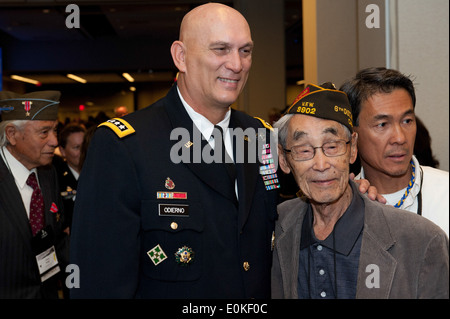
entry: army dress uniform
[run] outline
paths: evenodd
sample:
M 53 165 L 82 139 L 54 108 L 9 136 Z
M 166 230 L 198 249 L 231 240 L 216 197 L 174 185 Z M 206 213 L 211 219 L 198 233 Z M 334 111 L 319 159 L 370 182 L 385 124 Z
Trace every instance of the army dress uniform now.
M 71 236 L 71 261 L 80 267 L 80 287 L 71 291 L 72 298 L 270 298 L 271 245 L 276 213 L 277 189 L 275 174 L 261 173 L 266 167 L 258 162 L 235 163 L 239 201 L 223 163 L 172 162 L 171 154 L 178 145 L 192 157 L 197 142 L 204 148 L 208 142 L 193 140 L 196 129 L 181 101 L 175 84 L 166 97 L 148 107 L 99 127 L 91 143 L 79 182 Z M 231 110 L 229 128 L 255 128 L 268 132 L 260 121 L 238 111 Z M 171 137 L 171 131 L 180 127 L 191 133 L 187 138 Z M 246 136 L 244 143 L 254 143 L 265 136 Z
M 53 160 L 53 164 L 56 170 L 58 179 L 59 187 L 60 194 L 63 200 L 64 209 L 65 215 L 65 227 L 71 227 L 74 206 L 78 181 L 73 172 L 67 163 L 61 156 L 55 155 Z

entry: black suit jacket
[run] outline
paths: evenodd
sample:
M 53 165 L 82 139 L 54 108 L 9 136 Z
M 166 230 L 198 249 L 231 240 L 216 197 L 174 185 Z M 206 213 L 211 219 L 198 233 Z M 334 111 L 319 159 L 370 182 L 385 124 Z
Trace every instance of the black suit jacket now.
M 74 201 L 73 199 L 76 193 L 78 182 L 69 167 L 67 163 L 64 159 L 59 156 L 55 156 L 53 162 L 54 167 L 56 168 L 60 193 L 62 197 L 64 206 L 65 223 L 64 226 L 67 227 L 71 227 L 74 205 Z
M 277 190 L 266 190 L 259 170 L 261 163 L 236 163 L 239 203 L 235 201 L 234 189 L 223 164 L 189 163 L 174 163 L 175 153 L 187 152 L 188 156 L 200 158 L 200 153 L 208 142 L 196 140 L 193 134 L 199 134 L 184 108 L 174 86 L 166 97 L 149 107 L 122 118 L 136 130 L 134 134 L 120 138 L 109 128 L 99 127 L 91 143 L 79 181 L 71 235 L 71 261 L 80 267 L 80 288 L 72 289 L 71 297 L 79 298 L 270 298 L 271 245 L 276 213 Z M 231 110 L 230 128 L 252 128 L 254 133 L 259 128 L 261 134 L 250 135 L 241 143 L 252 143 L 246 150 L 256 145 L 259 138 L 268 138 L 268 132 L 259 121 L 241 112 Z M 177 261 L 176 252 L 183 247 L 195 253 L 192 261 L 187 265 Z M 148 254 L 158 244 L 167 258 L 155 266 Z M 164 207 L 176 207 L 181 204 L 188 214 L 167 216 L 164 212 Z M 158 198 L 157 192 L 175 192 L 186 193 L 186 199 Z M 168 177 L 174 186 L 171 191 L 164 186 Z M 188 134 L 177 135 L 181 131 Z
M 0 156 L 0 298 L 58 298 L 57 279 L 61 277 L 57 275 L 41 283 L 40 277 L 35 255 L 33 252 L 31 243 L 32 237 L 31 229 L 24 205 L 13 176 L 9 171 L 2 158 Z M 45 225 L 52 228 L 54 235 L 54 243 L 61 271 L 60 276 L 64 273 L 68 260 L 68 236 L 63 232 L 62 225 L 64 219 L 63 206 L 58 191 L 56 173 L 52 166 L 38 168 L 38 177 L 44 199 L 45 211 Z M 50 212 L 52 203 L 56 204 L 59 212 Z

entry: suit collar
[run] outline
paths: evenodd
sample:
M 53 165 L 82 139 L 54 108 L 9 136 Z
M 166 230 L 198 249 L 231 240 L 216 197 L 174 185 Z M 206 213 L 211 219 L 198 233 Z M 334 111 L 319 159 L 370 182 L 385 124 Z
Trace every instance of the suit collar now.
M 388 298 L 391 290 L 393 280 L 396 270 L 397 262 L 389 251 L 395 244 L 395 239 L 393 236 L 393 231 L 386 219 L 381 204 L 372 201 L 365 196 L 362 196 L 365 204 L 365 221 L 363 238 L 359 265 L 357 291 L 356 299 L 371 298 Z M 372 286 L 375 282 L 380 285 L 375 288 Z
M 257 151 L 258 141 L 256 136 L 245 138 L 239 134 L 233 134 L 232 140 L 234 157 L 236 165 L 238 183 L 239 207 L 239 228 L 242 229 L 246 222 L 249 215 L 258 178 L 260 178 L 259 173 L 257 160 L 253 163 L 249 161 L 249 151 Z M 232 129 L 240 128 L 245 129 L 246 125 L 240 120 L 236 111 L 232 109 L 229 127 Z M 239 160 L 243 157 L 243 161 Z M 244 139 L 239 141 L 240 138 Z
M 388 298 L 391 290 L 393 280 L 397 265 L 397 262 L 389 251 L 395 244 L 395 239 L 393 236 L 393 231 L 385 218 L 382 205 L 372 201 L 363 195 L 365 210 L 364 225 L 358 274 L 357 289 L 356 299 L 373 298 Z M 297 292 L 298 256 L 300 248 L 301 225 L 307 210 L 307 205 L 302 199 L 298 198 L 279 205 L 280 218 L 278 222 L 282 232 L 277 235 L 276 242 L 280 264 L 283 274 L 283 279 L 285 290 L 285 296 L 292 298 L 297 298 Z M 377 274 L 379 279 L 379 287 L 375 288 L 371 288 L 372 279 L 376 280 Z
M 177 86 L 177 92 L 180 99 L 188 115 L 198 129 L 201 133 L 204 138 L 208 141 L 211 137 L 215 125 L 212 123 L 205 117 L 202 114 L 198 113 L 184 100 Z M 229 125 L 230 119 L 231 107 L 226 114 L 224 119 L 221 122 L 217 124 L 222 128 L 223 132 L 227 132 Z
M 38 180 L 39 186 L 39 179 L 36 168 L 29 170 L 20 162 L 12 155 L 6 147 L 1 147 L 1 155 L 7 166 L 14 178 L 18 186 L 22 189 L 24 188 L 29 175 L 34 172 Z
M 322 245 L 335 250 L 339 253 L 348 256 L 350 253 L 359 237 L 364 225 L 364 207 L 362 198 L 355 193 L 358 191 L 354 183 L 350 182 L 353 196 L 350 205 L 336 223 L 331 234 L 321 242 Z M 318 241 L 314 235 L 313 228 L 313 215 L 311 205 L 309 205 L 308 210 L 302 225 L 302 232 L 301 245 L 300 250 Z
M 183 104 L 178 94 L 176 85 L 174 85 L 167 95 L 165 107 L 173 128 L 180 127 L 186 129 L 189 133 L 190 140 L 182 140 L 182 144 L 190 145 L 188 149 L 191 161 L 192 162 L 184 164 L 192 171 L 205 183 L 230 200 L 237 204 L 234 191 L 235 187 L 231 183 L 224 165 L 220 163 L 193 163 L 194 153 L 199 157 L 197 153 L 208 149 L 209 145 L 206 140 L 192 140 L 196 136 L 200 138 L 201 134 L 190 117 Z M 251 207 L 255 188 L 258 176 L 258 163 L 249 163 L 246 159 L 243 163 L 236 162 L 236 166 L 238 185 L 239 209 L 239 225 L 241 229 L 247 220 Z M 257 137 L 252 137 L 242 142 L 236 140 L 237 136 L 233 134 L 232 139 L 234 159 L 237 159 L 237 152 L 243 152 L 244 159 L 248 158 L 249 149 L 256 150 L 257 144 Z M 240 119 L 237 111 L 230 109 L 229 128 L 235 129 L 240 128 L 245 129 L 246 125 Z M 235 148 L 238 145 L 244 145 L 243 150 Z M 180 142 L 174 141 L 174 144 Z
M 169 92 L 166 97 L 164 106 L 170 121 L 172 125 L 173 129 L 180 128 L 184 129 L 188 134 L 181 136 L 181 140 L 171 141 L 174 145 L 178 143 L 184 144 L 182 151 L 188 152 L 189 158 L 189 162 L 183 163 L 200 179 L 223 196 L 236 203 L 236 196 L 234 190 L 234 186 L 231 182 L 225 167 L 222 163 L 205 163 L 202 155 L 206 152 L 211 152 L 211 147 L 208 143 L 202 136 L 200 132 L 193 122 L 182 103 L 178 94 L 176 85 L 174 85 Z
M 4 218 L 9 219 L 11 223 L 17 230 L 21 234 L 25 244 L 31 253 L 31 244 L 30 246 L 32 235 L 28 217 L 19 192 L 13 176 L 9 171 L 2 158 L 0 156 L 0 201 L 1 205 L 0 214 L 4 214 Z

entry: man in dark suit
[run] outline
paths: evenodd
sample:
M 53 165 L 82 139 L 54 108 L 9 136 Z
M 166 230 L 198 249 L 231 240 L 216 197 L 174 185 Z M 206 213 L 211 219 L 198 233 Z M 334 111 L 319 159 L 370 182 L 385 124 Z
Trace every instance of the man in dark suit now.
M 248 24 L 242 15 L 228 6 L 217 4 L 206 4 L 191 11 L 182 22 L 180 40 L 173 43 L 172 56 L 180 72 L 177 82 L 165 97 L 151 106 L 121 118 L 109 121 L 99 127 L 91 143 L 79 182 L 71 235 L 71 263 L 78 264 L 80 271 L 80 288 L 71 289 L 71 297 L 79 298 L 270 298 L 270 277 L 272 236 L 276 214 L 276 190 L 278 186 L 275 173 L 258 161 L 258 156 L 264 152 L 266 163 L 275 160 L 270 152 L 270 134 L 261 121 L 230 108 L 244 87 L 250 67 L 253 44 Z M 210 161 L 208 155 L 223 156 L 226 152 L 235 162 Z M 215 125 L 220 126 L 226 143 L 222 144 L 221 134 Z M 223 144 L 226 150 L 212 152 Z M 253 154 L 257 158 L 248 160 Z
M 3 90 L 0 94 L 0 105 L 2 120 L 0 124 L 0 140 L 1 144 L 0 161 L 0 298 L 57 298 L 60 285 L 59 279 L 68 261 L 68 245 L 67 236 L 63 231 L 63 206 L 58 192 L 56 172 L 51 165 L 54 151 L 58 144 L 56 136 L 57 116 L 60 92 L 54 91 L 42 91 L 21 95 Z
M 81 171 L 80 160 L 81 149 L 86 129 L 78 124 L 73 123 L 65 126 L 61 131 L 58 138 L 59 144 L 59 149 L 61 156 L 54 156 L 53 163 L 57 171 L 60 193 L 63 199 L 65 218 L 65 226 L 70 228 L 71 226 L 74 204 L 80 171 Z

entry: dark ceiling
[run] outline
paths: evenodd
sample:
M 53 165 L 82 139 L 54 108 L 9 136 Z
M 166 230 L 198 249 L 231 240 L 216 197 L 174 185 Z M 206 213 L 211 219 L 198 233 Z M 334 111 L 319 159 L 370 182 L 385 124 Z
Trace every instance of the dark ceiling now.
M 72 1 L 0 0 L 0 47 L 3 53 L 3 81 L 10 81 L 9 75 L 16 74 L 38 80 L 43 84 L 58 84 L 73 83 L 65 74 L 74 73 L 87 79 L 89 83 L 115 83 L 127 81 L 121 76 L 122 72 L 129 72 L 137 82 L 171 81 L 176 71 L 170 58 L 169 49 L 172 42 L 178 38 L 179 26 L 183 16 L 195 6 L 210 1 L 182 0 L 166 0 L 129 1 L 99 0 L 95 1 L 81 0 Z M 286 64 L 287 82 L 302 79 L 302 44 L 301 0 L 285 0 Z M 66 6 L 71 3 L 76 3 L 80 10 L 80 28 L 66 28 L 66 18 L 72 12 L 66 12 Z M 233 6 L 233 0 L 219 2 Z

